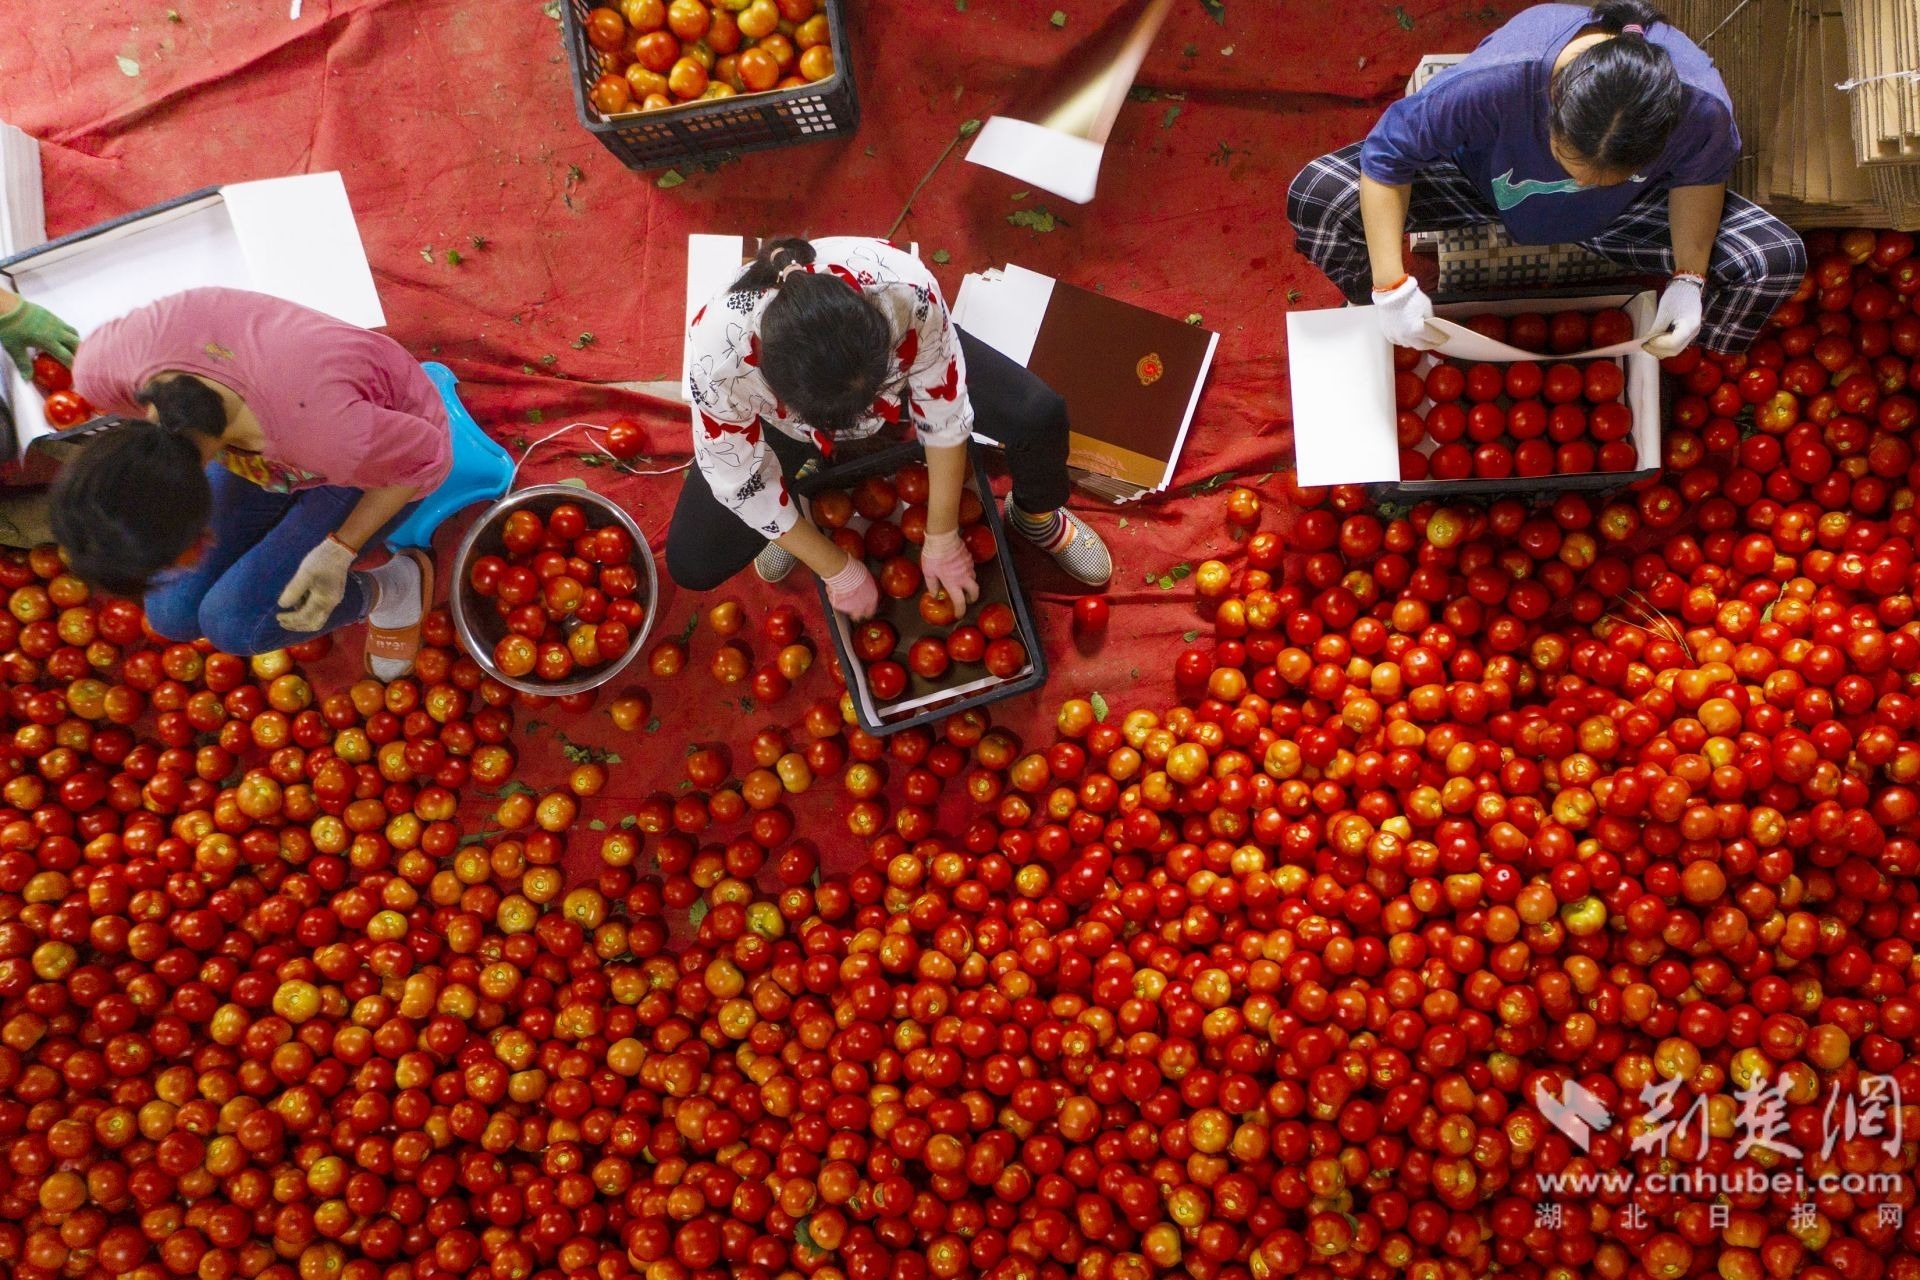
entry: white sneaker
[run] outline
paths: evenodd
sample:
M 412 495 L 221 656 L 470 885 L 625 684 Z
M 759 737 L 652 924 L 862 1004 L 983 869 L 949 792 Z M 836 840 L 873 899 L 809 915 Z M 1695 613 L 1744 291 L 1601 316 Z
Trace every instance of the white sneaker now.
M 769 542 L 755 558 L 754 566 L 759 578 L 770 584 L 780 582 L 789 574 L 798 562 L 796 557 L 775 543 Z

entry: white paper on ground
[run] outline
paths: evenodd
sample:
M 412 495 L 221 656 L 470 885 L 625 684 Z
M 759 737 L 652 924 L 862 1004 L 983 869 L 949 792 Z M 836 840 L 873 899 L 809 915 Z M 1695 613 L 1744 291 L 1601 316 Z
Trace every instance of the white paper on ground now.
M 1400 472 L 1396 431 L 1392 348 L 1382 337 L 1370 306 L 1288 312 L 1287 329 L 1297 476 L 1302 486 L 1367 483 L 1396 478 Z
M 384 327 L 386 320 L 341 175 L 334 171 L 227 185 L 221 191 L 252 278 L 251 289 L 286 299 L 364 328 Z
M 952 311 L 954 322 L 975 337 L 1024 367 L 1030 358 L 1050 302 L 1055 280 L 1044 275 L 1012 264 L 1002 270 L 965 277 Z
M 995 170 L 1082 205 L 1094 197 L 1103 148 L 1100 144 L 1012 117 L 990 117 L 967 152 L 966 160 Z

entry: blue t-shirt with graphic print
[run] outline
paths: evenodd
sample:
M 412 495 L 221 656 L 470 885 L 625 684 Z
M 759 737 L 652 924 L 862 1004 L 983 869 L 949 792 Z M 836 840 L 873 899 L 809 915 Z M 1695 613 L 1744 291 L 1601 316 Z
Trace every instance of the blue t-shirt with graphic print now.
M 1528 8 L 1486 38 L 1466 60 L 1438 74 L 1423 90 L 1391 105 L 1361 146 L 1361 170 L 1376 181 L 1399 186 L 1416 181 L 1421 171 L 1441 161 L 1453 161 L 1499 215 L 1515 243 L 1575 243 L 1597 236 L 1640 196 L 1676 187 L 1726 182 L 1741 148 L 1727 91 L 1709 56 L 1669 23 L 1656 23 L 1645 35 L 1670 55 L 1685 90 L 1682 115 L 1660 157 L 1626 183 L 1581 189 L 1552 156 L 1548 133 L 1550 84 L 1554 60 L 1591 21 L 1591 10 L 1580 5 L 1544 4 Z

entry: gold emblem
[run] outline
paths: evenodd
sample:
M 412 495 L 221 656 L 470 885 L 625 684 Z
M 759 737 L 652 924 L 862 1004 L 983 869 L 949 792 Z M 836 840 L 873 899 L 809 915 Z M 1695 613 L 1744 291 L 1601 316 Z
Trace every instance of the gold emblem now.
M 1136 374 L 1142 386 L 1149 386 L 1156 382 L 1163 376 L 1164 367 L 1160 357 L 1155 353 L 1149 353 L 1141 358 L 1136 365 Z

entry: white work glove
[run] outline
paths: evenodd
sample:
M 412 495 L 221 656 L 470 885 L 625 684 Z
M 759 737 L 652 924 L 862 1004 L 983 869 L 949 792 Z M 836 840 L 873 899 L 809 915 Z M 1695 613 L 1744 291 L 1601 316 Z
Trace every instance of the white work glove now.
M 830 605 L 836 610 L 854 621 L 863 621 L 873 616 L 879 605 L 879 587 L 872 574 L 860 559 L 849 556 L 846 566 L 835 574 L 822 579 Z
M 1643 350 L 1657 358 L 1667 359 L 1678 355 L 1695 341 L 1702 326 L 1703 281 L 1701 277 L 1688 273 L 1674 275 L 1661 295 L 1652 329 L 1652 335 L 1643 344 Z
M 330 534 L 307 554 L 278 600 L 281 611 L 276 615 L 281 625 L 291 631 L 314 632 L 323 626 L 344 597 L 349 575 L 358 553 Z
M 1381 331 L 1390 343 L 1418 350 L 1430 350 L 1440 346 L 1445 338 L 1426 324 L 1434 316 L 1431 301 L 1410 274 L 1393 288 L 1385 291 L 1375 290 L 1372 295 L 1372 302 Z
M 956 609 L 964 611 L 979 595 L 974 560 L 956 530 L 941 534 L 926 534 L 922 547 L 920 565 L 926 590 L 937 597 L 944 596 L 952 601 Z

